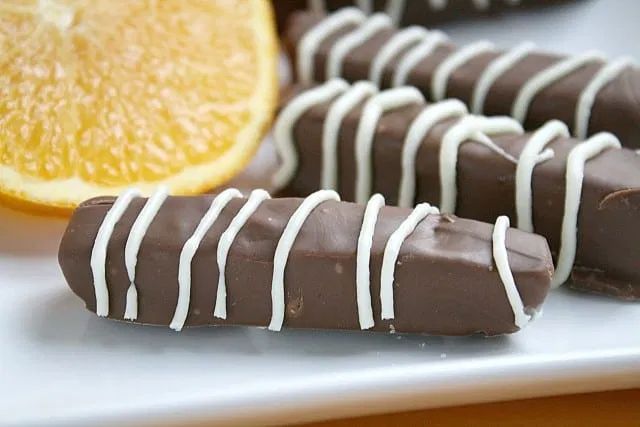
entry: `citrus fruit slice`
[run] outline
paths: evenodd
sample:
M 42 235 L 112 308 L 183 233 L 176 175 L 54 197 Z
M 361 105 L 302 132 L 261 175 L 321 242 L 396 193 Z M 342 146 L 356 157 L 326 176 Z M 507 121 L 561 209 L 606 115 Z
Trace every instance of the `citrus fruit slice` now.
M 0 2 L 0 195 L 4 198 L 42 207 L 68 209 L 93 196 L 120 193 L 125 187 L 136 186 L 147 194 L 160 184 L 167 185 L 173 194 L 190 194 L 204 191 L 222 183 L 241 169 L 253 154 L 271 120 L 277 97 L 277 44 L 270 4 L 265 0 L 200 0 L 178 1 L 148 0 L 15 0 Z

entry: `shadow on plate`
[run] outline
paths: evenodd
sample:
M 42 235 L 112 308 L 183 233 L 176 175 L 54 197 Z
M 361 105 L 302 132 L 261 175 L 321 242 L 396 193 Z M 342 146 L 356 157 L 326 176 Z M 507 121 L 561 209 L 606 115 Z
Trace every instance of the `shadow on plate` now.
M 137 355 L 169 353 L 206 354 L 234 354 L 240 356 L 281 355 L 286 358 L 300 356 L 330 358 L 345 358 L 356 355 L 373 354 L 387 356 L 400 353 L 422 359 L 452 360 L 459 356 L 468 357 L 475 354 L 484 356 L 505 354 L 513 351 L 514 342 L 507 336 L 487 338 L 481 336 L 459 337 L 447 337 L 311 330 L 287 330 L 277 333 L 258 328 L 238 327 L 212 327 L 188 328 L 179 333 L 163 327 L 134 324 L 99 318 L 85 309 L 79 299 L 68 290 L 47 295 L 30 317 L 30 322 L 25 326 L 35 340 L 45 345 L 66 347 L 65 351 L 88 352 L 101 351 L 126 355 Z

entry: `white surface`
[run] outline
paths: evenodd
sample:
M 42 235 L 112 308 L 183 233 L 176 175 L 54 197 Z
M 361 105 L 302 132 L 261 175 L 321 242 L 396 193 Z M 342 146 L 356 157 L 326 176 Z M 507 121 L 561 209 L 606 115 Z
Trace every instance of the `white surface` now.
M 143 327 L 101 319 L 85 310 L 81 301 L 68 290 L 57 266 L 56 250 L 65 221 L 27 217 L 0 208 L 0 424 L 47 424 L 82 425 L 120 421 L 174 421 L 203 418 L 224 423 L 253 421 L 263 423 L 291 422 L 369 413 L 565 393 L 640 386 L 640 305 L 587 296 L 562 290 L 553 293 L 545 305 L 544 316 L 516 335 L 494 338 L 446 338 L 352 333 L 285 331 L 280 333 L 244 328 L 186 330 L 178 334 L 168 328 Z M 604 49 L 607 53 L 640 56 L 636 27 L 640 19 L 640 6 L 633 0 L 591 0 L 543 12 L 509 15 L 503 20 L 451 26 L 453 39 L 468 40 L 487 38 L 509 47 L 525 37 L 557 50 Z M 263 151 L 262 159 L 272 159 L 273 152 Z

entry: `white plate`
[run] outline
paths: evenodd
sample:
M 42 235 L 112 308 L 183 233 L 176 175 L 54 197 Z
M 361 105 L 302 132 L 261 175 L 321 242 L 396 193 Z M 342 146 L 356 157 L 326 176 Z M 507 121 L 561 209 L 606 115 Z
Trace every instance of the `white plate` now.
M 80 425 L 117 422 L 193 420 L 200 417 L 223 423 L 254 421 L 264 423 L 303 421 L 362 414 L 507 399 L 640 386 L 640 305 L 562 291 L 554 292 L 547 301 L 543 317 L 522 332 L 508 337 L 489 338 L 445 338 L 348 333 L 286 331 L 281 333 L 245 328 L 207 328 L 176 333 L 168 329 L 137 326 L 100 319 L 88 312 L 65 285 L 56 262 L 57 243 L 64 228 L 64 221 L 29 217 L 0 208 L 0 424 L 51 424 Z M 610 2 L 602 0 L 586 2 L 551 10 L 509 16 L 502 25 L 484 23 L 456 25 L 456 34 L 465 41 L 479 34 L 509 45 L 515 43 L 513 28 L 543 45 L 552 40 L 562 50 L 589 48 L 593 44 L 613 54 L 630 53 L 640 57 L 636 26 L 640 20 L 639 5 L 633 0 Z

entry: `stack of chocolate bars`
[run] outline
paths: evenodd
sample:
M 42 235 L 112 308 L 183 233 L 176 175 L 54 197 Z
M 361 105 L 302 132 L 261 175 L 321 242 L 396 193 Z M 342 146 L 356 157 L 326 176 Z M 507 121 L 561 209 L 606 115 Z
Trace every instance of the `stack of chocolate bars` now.
M 295 70 L 295 83 L 285 91 L 272 133 L 281 162 L 272 179 L 280 197 L 272 199 L 264 189 L 245 195 L 231 188 L 210 196 L 176 197 L 161 188 L 146 200 L 133 188 L 117 198 L 89 199 L 76 210 L 60 246 L 60 264 L 70 286 L 97 315 L 175 328 L 201 325 L 247 325 L 279 330 L 283 327 L 379 331 L 443 335 L 502 334 L 518 331 L 537 318 L 549 289 L 564 285 L 580 290 L 630 300 L 640 300 L 640 154 L 640 121 L 637 116 L 640 93 L 640 72 L 628 58 L 608 62 L 595 52 L 566 57 L 542 53 L 527 42 L 503 52 L 486 40 L 458 48 L 444 34 L 419 27 L 395 28 L 393 16 L 346 7 L 328 15 L 302 11 L 290 15 L 283 38 Z

